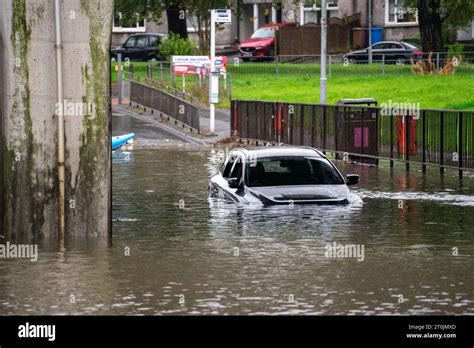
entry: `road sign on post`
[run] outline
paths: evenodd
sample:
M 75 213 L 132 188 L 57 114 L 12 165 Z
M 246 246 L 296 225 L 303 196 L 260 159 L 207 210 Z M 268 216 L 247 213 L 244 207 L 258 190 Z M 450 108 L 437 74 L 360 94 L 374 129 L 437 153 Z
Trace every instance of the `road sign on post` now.
M 231 10 L 227 9 L 216 9 L 215 12 L 215 23 L 231 23 Z
M 227 9 L 215 9 L 211 11 L 211 25 L 210 40 L 211 48 L 210 46 L 211 64 L 211 73 L 209 77 L 209 85 L 210 119 L 210 133 L 214 133 L 215 127 L 215 106 L 218 102 L 219 80 L 219 73 L 216 71 L 215 50 L 216 23 L 231 23 L 231 11 Z

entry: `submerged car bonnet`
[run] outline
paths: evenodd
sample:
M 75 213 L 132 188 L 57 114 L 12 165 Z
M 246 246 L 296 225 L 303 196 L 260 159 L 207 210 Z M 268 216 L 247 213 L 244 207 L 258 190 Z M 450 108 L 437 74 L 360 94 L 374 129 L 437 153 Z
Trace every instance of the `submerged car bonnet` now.
M 339 204 L 348 203 L 348 199 L 349 191 L 346 185 L 342 184 L 343 185 L 324 185 L 316 186 L 312 185 L 284 186 L 260 187 L 248 187 L 248 191 L 253 195 L 260 199 L 264 204 L 280 204 L 303 203 L 312 203 Z

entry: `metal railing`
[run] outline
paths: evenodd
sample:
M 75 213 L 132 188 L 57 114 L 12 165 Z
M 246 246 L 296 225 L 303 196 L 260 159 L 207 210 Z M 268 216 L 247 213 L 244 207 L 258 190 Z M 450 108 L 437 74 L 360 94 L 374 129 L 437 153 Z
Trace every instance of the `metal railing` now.
M 233 75 L 237 79 L 245 78 L 250 79 L 261 76 L 277 78 L 287 76 L 301 76 L 318 77 L 320 73 L 320 55 L 310 55 L 288 56 L 260 57 L 243 61 L 241 57 L 237 57 L 232 61 L 228 61 L 228 69 Z M 328 78 L 340 76 L 342 77 L 364 75 L 384 76 L 389 75 L 412 74 L 410 60 L 404 58 L 391 55 L 375 55 L 372 65 L 365 59 L 357 60 L 345 59 L 343 54 L 332 54 L 327 56 L 327 74 Z M 456 57 L 458 61 L 456 71 L 463 73 L 474 73 L 474 52 L 437 52 L 432 54 L 431 61 L 438 70 L 442 66 L 450 59 Z M 429 54 L 423 53 L 420 58 L 413 61 L 421 60 L 427 62 L 429 59 Z
M 127 90 L 127 83 L 129 86 L 129 100 L 131 104 L 134 104 L 155 110 L 161 112 L 174 119 L 176 123 L 179 122 L 184 126 L 186 125 L 200 133 L 199 107 L 172 94 L 162 90 L 131 80 L 126 80 L 124 83 L 124 90 Z
M 458 169 L 460 177 L 466 171 L 474 171 L 474 111 L 440 110 L 424 109 L 420 110 L 410 109 L 403 113 L 395 112 L 379 107 L 371 107 L 270 102 L 241 100 L 234 100 L 231 104 L 231 134 L 235 137 L 274 143 L 311 146 L 329 152 L 333 152 L 339 157 L 372 162 L 377 164 L 379 159 L 389 160 L 392 167 L 397 160 L 406 163 L 407 170 L 412 163 L 421 164 L 424 172 L 427 165 L 439 166 L 442 174 L 446 168 Z

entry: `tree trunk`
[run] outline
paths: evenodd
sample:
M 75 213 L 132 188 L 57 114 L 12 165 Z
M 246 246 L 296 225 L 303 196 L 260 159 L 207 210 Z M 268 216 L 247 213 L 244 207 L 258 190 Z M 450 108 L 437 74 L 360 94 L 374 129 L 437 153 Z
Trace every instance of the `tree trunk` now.
M 186 14 L 184 9 L 177 5 L 170 5 L 166 10 L 167 17 L 168 23 L 168 31 L 177 34 L 181 37 L 187 39 L 188 37 L 186 18 Z
M 418 0 L 418 9 L 419 27 L 423 51 L 426 52 L 439 52 L 443 51 L 444 45 L 443 46 L 442 27 L 442 21 L 439 13 L 440 5 L 439 0 Z

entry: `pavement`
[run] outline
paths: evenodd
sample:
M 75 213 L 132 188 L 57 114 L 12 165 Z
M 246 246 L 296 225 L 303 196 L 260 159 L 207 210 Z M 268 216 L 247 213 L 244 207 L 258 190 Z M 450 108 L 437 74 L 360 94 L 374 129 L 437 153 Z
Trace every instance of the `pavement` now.
M 216 109 L 215 128 L 214 134 L 210 134 L 209 109 L 203 108 L 199 110 L 200 124 L 200 134 L 190 131 L 189 127 L 184 127 L 177 125 L 172 121 L 168 121 L 165 114 L 161 118 L 158 112 L 151 113 L 149 109 L 138 108 L 127 105 L 118 105 L 117 101 L 112 98 L 113 124 L 113 128 L 114 134 L 135 132 L 139 143 L 145 147 L 149 146 L 160 146 L 165 142 L 180 142 L 192 145 L 208 146 L 214 143 L 219 142 L 230 137 L 230 111 L 223 109 Z

